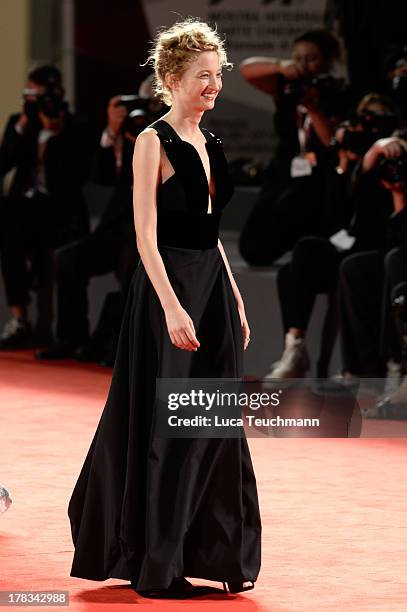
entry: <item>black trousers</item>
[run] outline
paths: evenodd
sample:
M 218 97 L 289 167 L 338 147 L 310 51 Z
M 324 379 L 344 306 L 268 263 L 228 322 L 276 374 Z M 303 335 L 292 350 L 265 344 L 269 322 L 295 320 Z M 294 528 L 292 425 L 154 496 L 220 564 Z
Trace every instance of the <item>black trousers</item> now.
M 277 279 L 278 292 L 284 328 L 285 333 L 292 327 L 307 330 L 317 294 L 333 294 L 337 286 L 339 265 L 343 255 L 325 238 L 310 236 L 298 241 L 293 250 L 291 261 L 279 269 Z
M 401 340 L 391 310 L 390 294 L 394 286 L 407 279 L 407 246 L 391 249 L 386 255 L 383 251 L 375 250 L 362 252 L 345 258 L 340 267 L 339 299 L 341 326 L 341 341 L 344 369 L 355 374 L 374 377 L 385 376 L 386 362 L 390 356 L 398 361 L 401 357 Z
M 48 197 L 39 193 L 34 198 L 23 198 L 14 200 L 6 198 L 1 201 L 0 212 L 1 233 L 0 244 L 1 267 L 8 305 L 21 305 L 28 304 L 30 300 L 29 294 L 33 281 L 33 273 L 35 268 L 37 286 L 42 288 L 52 286 L 52 252 L 55 245 L 55 203 Z
M 251 265 L 270 265 L 294 246 L 299 239 L 307 235 L 323 235 L 324 231 L 322 220 L 323 216 L 324 181 L 322 171 L 314 171 L 313 175 L 304 177 L 290 178 L 285 170 L 280 177 L 278 170 L 271 168 L 270 174 L 265 183 L 254 207 L 245 224 L 240 239 L 240 251 L 243 258 Z
M 37 314 L 35 330 L 39 335 L 50 336 L 52 331 L 53 308 L 54 250 L 60 235 L 57 202 L 44 194 L 38 193 L 32 198 L 24 198 L 18 199 L 4 198 L 0 204 L 0 256 L 1 268 L 7 302 L 9 306 L 24 306 L 30 302 L 30 291 L 35 290 L 37 297 Z
M 382 313 L 382 331 L 381 342 L 382 352 L 387 356 L 386 347 L 390 347 L 390 356 L 393 356 L 396 360 L 401 359 L 402 341 L 402 336 L 405 335 L 404 327 L 392 311 L 392 293 L 396 286 L 407 281 L 407 244 L 390 250 L 385 257 L 385 268 L 384 291 Z M 387 338 L 389 338 L 389 342 L 385 343 Z
M 90 279 L 95 276 L 103 275 L 110 272 L 115 272 L 120 285 L 123 305 L 126 298 L 129 285 L 139 259 L 134 232 L 120 230 L 114 228 L 96 231 L 89 236 L 56 250 L 57 317 L 56 335 L 59 342 L 73 346 L 77 346 L 87 341 L 89 335 L 88 302 L 87 288 Z

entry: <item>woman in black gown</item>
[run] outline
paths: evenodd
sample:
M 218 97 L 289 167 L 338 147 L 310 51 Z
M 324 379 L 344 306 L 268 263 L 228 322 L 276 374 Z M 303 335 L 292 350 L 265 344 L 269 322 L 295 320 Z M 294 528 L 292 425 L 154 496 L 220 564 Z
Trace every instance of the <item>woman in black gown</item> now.
M 192 596 L 196 590 L 184 576 L 221 581 L 226 591 L 237 592 L 252 588 L 259 572 L 261 527 L 255 477 L 246 438 L 198 439 L 163 439 L 155 434 L 155 400 L 156 378 L 242 378 L 243 352 L 249 341 L 249 329 L 242 300 L 218 236 L 220 215 L 234 192 L 220 139 L 198 126 L 205 111 L 212 109 L 222 86 L 221 68 L 229 65 L 221 39 L 207 24 L 189 19 L 159 33 L 150 60 L 154 65 L 158 92 L 171 107 L 168 113 L 138 136 L 134 154 L 134 218 L 141 261 L 133 277 L 123 318 L 109 396 L 71 498 L 68 511 L 75 548 L 71 576 L 97 580 L 118 578 L 130 580 L 134 589 L 145 596 Z

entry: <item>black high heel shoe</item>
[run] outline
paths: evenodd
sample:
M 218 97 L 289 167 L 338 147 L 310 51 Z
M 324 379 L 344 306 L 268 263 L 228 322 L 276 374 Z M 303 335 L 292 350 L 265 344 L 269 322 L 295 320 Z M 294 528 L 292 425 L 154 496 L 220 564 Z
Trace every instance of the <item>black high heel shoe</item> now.
M 254 589 L 254 582 L 249 580 L 247 581 L 241 581 L 223 582 L 223 588 L 225 592 L 233 593 L 237 593 L 246 591 Z M 250 583 L 249 585 L 246 583 Z
M 213 594 L 219 592 L 219 589 L 207 586 L 196 586 L 192 584 L 184 577 L 179 577 L 173 579 L 169 587 L 164 589 L 138 590 L 136 587 L 134 582 L 131 583 L 132 588 L 142 597 L 156 599 L 187 599 L 200 596 Z

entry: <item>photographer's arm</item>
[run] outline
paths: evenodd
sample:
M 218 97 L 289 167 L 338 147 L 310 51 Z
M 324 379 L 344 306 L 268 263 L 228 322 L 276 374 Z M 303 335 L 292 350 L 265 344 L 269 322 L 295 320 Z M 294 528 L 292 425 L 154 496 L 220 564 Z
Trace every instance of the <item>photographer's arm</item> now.
M 386 250 L 390 250 L 396 247 L 407 245 L 407 196 L 406 192 L 403 193 L 392 191 L 393 207 L 394 212 L 389 218 L 387 226 L 386 241 Z
M 118 159 L 121 159 L 122 153 L 122 137 L 121 132 L 123 123 L 127 115 L 127 111 L 123 106 L 117 105 L 122 96 L 118 95 L 110 98 L 107 109 L 107 124 L 101 136 L 100 144 L 96 152 L 92 169 L 92 179 L 98 184 L 106 186 L 114 185 L 120 168 L 117 163 Z
M 363 157 L 362 168 L 363 172 L 369 172 L 376 166 L 382 157 L 389 158 L 399 157 L 403 152 L 403 151 L 407 153 L 407 143 L 403 140 L 397 137 L 389 137 L 380 139 L 373 144 Z
M 6 127 L 0 148 L 0 176 L 5 176 L 8 172 L 22 161 L 26 152 L 26 145 L 25 130 L 16 128 L 18 127 L 21 116 L 14 115 L 10 119 Z
M 407 196 L 405 184 L 402 181 L 390 182 L 381 177 L 381 183 L 385 188 L 391 192 L 393 207 L 393 213 L 389 216 L 386 237 L 386 249 L 389 250 L 395 247 L 407 244 Z M 367 152 L 364 157 L 362 163 L 362 176 L 367 177 L 383 158 L 390 159 L 394 159 L 407 152 L 407 142 L 400 138 L 396 137 L 390 137 L 377 140 L 374 144 Z
M 301 74 L 299 67 L 291 60 L 280 60 L 270 57 L 255 56 L 247 58 L 241 62 L 239 69 L 242 76 L 253 86 L 262 91 L 271 95 L 276 96 L 279 92 L 279 84 L 278 75 L 283 75 L 287 80 L 298 78 Z
M 191 351 L 196 350 L 200 345 L 196 337 L 193 321 L 181 305 L 168 277 L 157 243 L 157 220 L 156 195 L 161 173 L 160 169 L 161 143 L 154 129 L 150 129 L 141 133 L 137 138 L 134 151 L 133 162 L 134 185 L 133 193 L 134 220 L 137 239 L 137 248 L 147 274 L 157 294 L 159 300 L 164 311 L 169 335 L 172 343 L 179 348 Z
M 402 193 L 394 191 L 392 192 L 393 202 L 393 206 L 394 212 L 395 214 L 399 213 L 404 210 L 407 206 L 407 196 L 406 192 Z
M 323 112 L 313 105 L 305 103 L 304 105 L 308 109 L 308 114 L 312 122 L 313 127 L 320 141 L 325 147 L 329 147 L 333 136 L 334 132 L 333 122 Z

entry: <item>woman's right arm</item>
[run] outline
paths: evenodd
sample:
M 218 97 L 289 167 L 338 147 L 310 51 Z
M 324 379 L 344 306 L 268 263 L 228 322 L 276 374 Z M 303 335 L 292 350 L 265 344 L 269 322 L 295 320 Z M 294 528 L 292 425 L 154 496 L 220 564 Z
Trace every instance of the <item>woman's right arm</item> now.
M 133 159 L 133 174 L 134 178 L 133 197 L 134 218 L 137 241 L 137 247 L 146 272 L 157 294 L 165 314 L 168 330 L 172 343 L 179 348 L 187 350 L 196 350 L 199 346 L 192 320 L 181 305 L 171 285 L 162 259 L 157 246 L 157 221 L 156 194 L 160 179 L 160 140 L 154 130 L 148 130 L 141 133 L 136 140 Z

